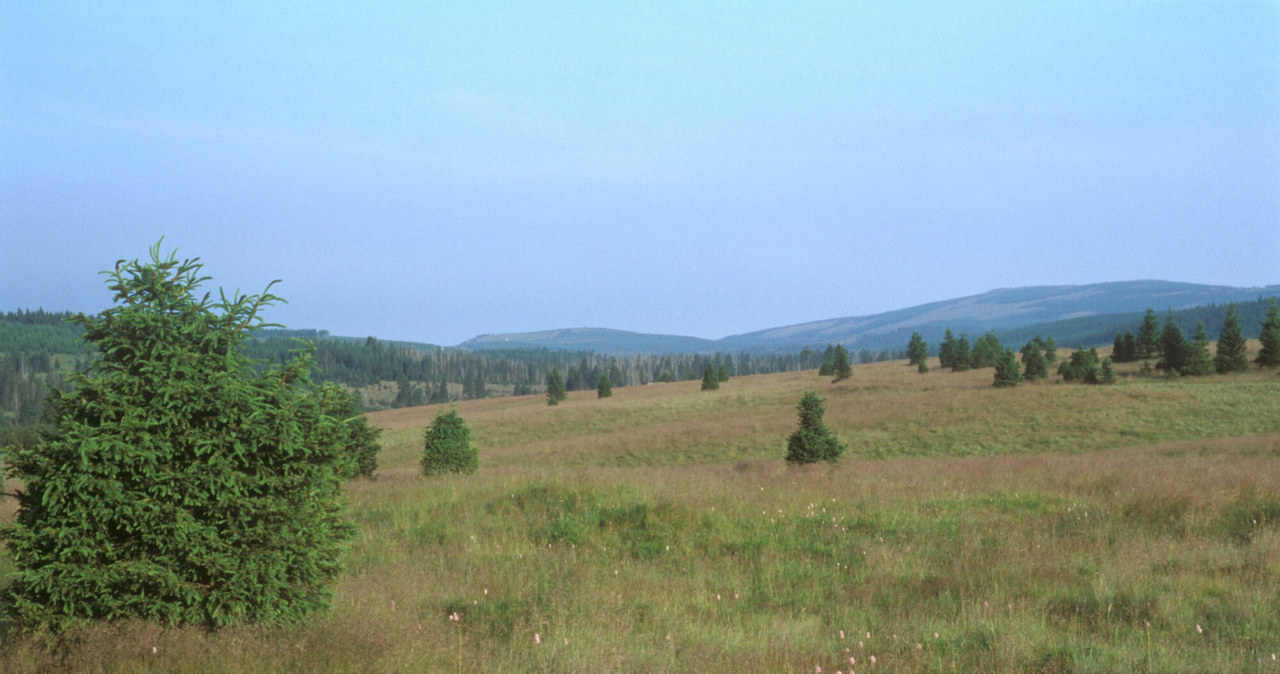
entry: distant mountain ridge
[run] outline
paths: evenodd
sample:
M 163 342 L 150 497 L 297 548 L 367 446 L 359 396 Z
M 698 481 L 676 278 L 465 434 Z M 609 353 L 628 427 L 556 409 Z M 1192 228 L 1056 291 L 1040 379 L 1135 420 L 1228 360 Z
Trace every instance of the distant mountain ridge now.
M 500 335 L 482 335 L 457 346 L 464 349 L 508 349 L 541 348 L 556 350 L 588 350 L 603 353 L 678 353 L 798 350 L 806 346 L 817 347 L 836 342 L 854 348 L 902 348 L 912 331 L 920 331 L 928 339 L 946 329 L 975 334 L 989 330 L 1001 331 L 1071 319 L 1144 311 L 1149 307 L 1161 312 L 1203 305 L 1250 301 L 1263 297 L 1280 296 L 1280 285 L 1246 288 L 1151 280 L 1089 284 L 1008 288 L 871 315 L 828 319 L 762 330 L 713 340 L 671 335 L 655 335 L 597 328 L 580 328 Z

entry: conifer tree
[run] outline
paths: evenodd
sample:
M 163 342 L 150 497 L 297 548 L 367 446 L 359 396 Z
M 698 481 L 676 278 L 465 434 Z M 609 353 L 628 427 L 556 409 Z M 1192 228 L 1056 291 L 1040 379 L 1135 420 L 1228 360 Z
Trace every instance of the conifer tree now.
M 714 390 L 718 390 L 719 386 L 719 380 L 715 372 L 714 367 L 710 364 L 706 364 L 701 384 L 701 390 L 705 391 Z
M 1159 355 L 1160 349 L 1159 337 L 1160 327 L 1153 308 L 1148 308 L 1139 329 L 1137 337 L 1137 357 L 1142 360 L 1153 358 Z
M 970 364 L 972 368 L 976 369 L 988 367 L 994 367 L 1003 354 L 1004 349 L 994 331 L 990 331 L 979 338 L 975 343 L 971 353 Z
M 716 375 L 717 381 L 721 383 L 729 381 L 729 375 L 727 369 L 723 363 L 722 363 L 717 366 L 716 371 Z
M 564 381 L 559 371 L 558 367 L 554 367 L 548 376 L 546 396 L 549 406 L 555 406 L 567 398 L 567 393 Z
M 829 344 L 824 351 L 823 358 L 818 374 L 824 377 L 834 375 L 835 357 L 835 346 Z
M 1057 361 L 1057 346 L 1051 334 L 1046 339 L 1042 341 L 1042 349 L 1045 355 L 1046 361 L 1051 364 Z
M 951 360 L 951 368 L 953 372 L 967 371 L 971 368 L 972 358 L 969 342 L 966 335 L 962 333 L 955 341 L 953 346 Z
M 825 400 L 815 392 L 809 391 L 804 393 L 797 406 L 799 414 L 798 428 L 788 438 L 786 457 L 787 462 L 793 464 L 806 464 L 823 460 L 835 463 L 845 449 L 823 421 L 825 410 Z
M 604 372 L 600 378 L 597 388 L 597 398 L 604 398 L 611 397 L 612 393 L 612 384 L 608 372 Z
M 1196 376 L 1208 375 L 1214 373 L 1214 363 L 1208 352 L 1206 329 L 1203 321 L 1198 321 L 1192 342 L 1185 347 L 1187 356 L 1183 368 L 1183 373 Z
M 907 349 L 909 364 L 918 366 L 925 363 L 928 358 L 928 347 L 919 332 L 913 332 L 908 345 Z M 927 365 L 923 371 L 927 372 Z
M 1116 383 L 1116 378 L 1113 366 L 1113 361 L 1111 357 L 1108 357 L 1102 360 L 1100 371 L 1101 369 L 1099 383 L 1108 385 Z
M 95 317 L 75 316 L 101 357 L 89 371 L 72 375 L 73 390 L 54 401 L 55 432 L 32 448 L 7 448 L 8 476 L 22 481 L 17 518 L 0 529 L 14 570 L 0 600 L 10 619 L 23 628 L 56 630 L 86 620 L 140 619 L 165 624 L 194 624 L 212 627 L 237 623 L 294 622 L 328 603 L 328 585 L 340 569 L 339 554 L 353 530 L 342 505 L 341 471 L 351 462 L 341 446 L 345 432 L 311 382 L 309 351 L 280 364 L 254 363 L 243 352 L 251 330 L 262 325 L 259 311 L 279 299 L 271 294 L 225 296 L 216 301 L 196 293 L 203 281 L 199 260 L 160 256 L 158 242 L 146 262 L 120 260 L 108 275 L 116 305 Z
M 940 367 L 953 367 L 955 359 L 956 340 L 950 329 L 946 329 L 943 341 L 940 347 L 939 352 Z
M 472 474 L 478 469 L 478 451 L 471 445 L 469 428 L 458 413 L 456 407 L 440 413 L 424 432 L 424 452 L 420 463 L 421 473 L 425 476 L 433 476 L 449 473 Z
M 848 352 L 842 344 L 835 345 L 835 353 L 833 359 L 833 373 L 834 378 L 833 383 L 838 382 L 851 377 L 852 373 L 850 359 Z
M 1048 363 L 1044 355 L 1041 345 L 1033 339 L 1024 346 L 1022 352 L 1022 363 L 1025 373 L 1025 378 L 1032 381 L 1048 377 Z
M 1247 349 L 1237 314 L 1236 306 L 1234 302 L 1227 305 L 1223 324 L 1219 334 L 1214 361 L 1215 370 L 1219 373 L 1243 372 L 1248 370 Z
M 1174 319 L 1173 311 L 1170 309 L 1167 314 L 1165 324 L 1160 339 L 1161 360 L 1157 363 L 1157 367 L 1169 372 L 1175 372 L 1181 376 L 1189 358 L 1190 352 L 1184 334 Z
M 1260 336 L 1261 348 L 1254 362 L 1261 367 L 1275 367 L 1280 366 L 1280 310 L 1275 299 L 1272 299 L 1262 326 Z
M 1022 382 L 1024 378 L 1019 364 L 1012 349 L 1005 349 L 995 364 L 994 387 L 1012 387 Z

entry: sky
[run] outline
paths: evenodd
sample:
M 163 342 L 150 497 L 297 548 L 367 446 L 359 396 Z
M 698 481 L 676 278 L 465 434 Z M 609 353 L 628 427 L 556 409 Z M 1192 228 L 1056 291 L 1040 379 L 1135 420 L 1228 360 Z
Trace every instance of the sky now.
M 286 300 L 265 317 L 292 328 L 452 345 L 479 334 L 587 326 L 714 338 L 785 325 L 886 311 L 1000 288 L 1153 279 L 1248 287 L 1280 284 L 1280 3 L 1259 2 L 494 2 L 0 2 L 0 309 L 101 311 L 113 301 L 101 274 L 121 259 L 145 258 L 152 244 L 203 261 L 208 290 L 272 291 Z

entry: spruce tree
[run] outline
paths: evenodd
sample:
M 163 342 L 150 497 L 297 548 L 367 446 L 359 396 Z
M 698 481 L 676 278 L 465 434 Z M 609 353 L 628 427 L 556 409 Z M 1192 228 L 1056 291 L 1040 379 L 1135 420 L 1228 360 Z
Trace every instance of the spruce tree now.
M 717 381 L 721 383 L 729 381 L 729 375 L 727 369 L 723 363 L 722 363 L 717 366 L 716 371 L 716 375 Z
M 1139 329 L 1136 342 L 1138 359 L 1144 360 L 1154 358 L 1160 353 L 1159 337 L 1160 327 L 1153 308 L 1148 308 Z
M 1219 373 L 1243 372 L 1248 370 L 1247 349 L 1237 314 L 1235 302 L 1228 304 L 1222 327 L 1219 334 L 1214 361 L 1215 370 Z
M 1041 344 L 1047 363 L 1051 364 L 1057 361 L 1057 346 L 1051 334 L 1046 339 L 1041 341 Z
M 823 377 L 834 375 L 835 357 L 835 346 L 829 344 L 824 351 L 822 362 L 818 374 Z
M 1165 324 L 1159 342 L 1162 359 L 1156 364 L 1158 368 L 1181 375 L 1190 357 L 1190 351 L 1183 332 L 1175 322 L 1173 313 L 1171 309 L 1167 313 Z
M 710 364 L 706 364 L 701 384 L 701 391 L 718 390 L 719 386 L 719 380 L 715 372 L 714 367 Z
M 845 449 L 823 421 L 825 410 L 825 400 L 816 393 L 810 391 L 804 393 L 797 406 L 799 417 L 798 428 L 789 436 L 787 444 L 786 461 L 792 464 L 806 464 L 823 460 L 834 463 L 838 459 Z
M 472 474 L 478 469 L 478 451 L 471 445 L 469 428 L 454 407 L 440 413 L 424 432 L 424 452 L 420 463 L 421 473 L 425 476 L 434 476 L 449 473 Z
M 1099 383 L 1108 385 L 1116 383 L 1116 378 L 1113 366 L 1113 361 L 1111 357 L 1108 357 L 1102 360 L 1100 371 L 1101 369 Z
M 972 358 L 969 342 L 966 335 L 962 333 L 955 341 L 953 346 L 951 360 L 951 368 L 953 372 L 967 371 L 971 368 Z
M 946 329 L 943 341 L 940 347 L 939 352 L 940 367 L 952 367 L 955 360 L 955 353 L 956 341 L 950 329 Z
M 1262 326 L 1260 336 L 1261 348 L 1254 362 L 1261 367 L 1275 367 L 1280 366 L 1280 310 L 1275 299 L 1272 299 Z
M 843 345 L 837 344 L 835 347 L 835 353 L 833 359 L 832 375 L 834 376 L 833 383 L 848 379 L 852 376 L 851 364 L 849 354 Z
M 1185 374 L 1200 376 L 1208 375 L 1214 373 L 1214 363 L 1208 352 L 1206 329 L 1203 321 L 1198 321 L 1192 342 L 1186 346 L 1186 361 L 1183 368 Z
M 32 448 L 11 447 L 4 453 L 9 477 L 21 481 L 16 519 L 0 528 L 14 570 L 0 600 L 10 620 L 23 628 L 57 630 L 81 621 L 128 619 L 214 627 L 236 623 L 290 623 L 327 604 L 343 545 L 354 531 L 343 509 L 341 472 L 351 461 L 341 445 L 346 434 L 311 381 L 309 351 L 280 364 L 252 362 L 243 352 L 253 329 L 263 324 L 259 312 L 279 298 L 267 293 L 249 296 L 196 294 L 203 281 L 199 260 L 162 257 L 156 243 L 147 262 L 121 260 L 107 277 L 116 305 L 95 317 L 77 315 L 86 340 L 101 356 L 88 371 L 72 375 L 73 390 L 53 401 L 56 430 Z
M 918 366 L 925 363 L 928 358 L 928 347 L 919 332 L 913 332 L 908 345 L 907 349 L 909 364 Z M 927 372 L 927 365 L 923 371 Z
M 325 383 L 318 391 L 323 413 L 339 422 L 336 441 L 343 451 L 343 459 L 338 475 L 348 479 L 358 477 L 373 479 L 377 464 L 377 455 L 381 447 L 377 441 L 382 429 L 371 427 L 365 417 L 359 413 L 354 396 L 339 384 Z
M 1012 349 L 1005 349 L 995 363 L 994 386 L 999 387 L 1010 387 L 1015 386 L 1024 380 L 1020 366 Z
M 567 393 L 564 381 L 557 367 L 553 367 L 552 372 L 548 375 L 546 395 L 549 406 L 555 406 L 567 398 Z
M 994 367 L 1003 354 L 1004 349 L 994 331 L 989 331 L 976 341 L 972 350 L 970 360 L 971 367 L 975 369 Z
M 1049 366 L 1041 346 L 1037 341 L 1031 340 L 1024 347 L 1022 351 L 1022 363 L 1025 373 L 1025 378 L 1031 381 L 1048 377 Z
M 597 398 L 604 398 L 611 397 L 612 393 L 612 384 L 608 372 L 604 372 L 600 378 L 597 388 Z

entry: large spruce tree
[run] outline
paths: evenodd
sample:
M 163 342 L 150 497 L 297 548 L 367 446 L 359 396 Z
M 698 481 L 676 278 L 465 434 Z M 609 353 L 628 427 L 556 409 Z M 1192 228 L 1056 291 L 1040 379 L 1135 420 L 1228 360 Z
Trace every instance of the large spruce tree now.
M 156 244 L 148 262 L 120 261 L 108 276 L 116 304 L 96 317 L 75 316 L 100 356 L 88 372 L 72 375 L 73 390 L 55 401 L 53 434 L 31 449 L 12 448 L 5 457 L 9 476 L 20 481 L 18 517 L 2 529 L 15 571 L 1 601 L 9 619 L 24 627 L 57 630 L 77 622 L 136 618 L 159 623 L 217 626 L 239 623 L 295 621 L 326 605 L 342 546 L 353 530 L 343 510 L 340 474 L 349 460 L 341 445 L 348 436 L 309 381 L 310 357 L 306 352 L 282 364 L 253 363 L 242 352 L 251 330 L 263 323 L 259 312 L 278 298 L 270 294 L 211 298 L 196 293 L 204 280 L 198 260 L 162 257 Z
M 1223 374 L 1248 370 L 1248 365 L 1246 341 L 1242 333 L 1235 302 L 1228 304 L 1218 339 L 1214 364 L 1216 371 Z
M 994 387 L 1012 387 L 1024 381 L 1021 367 L 1012 349 L 1005 349 L 995 362 Z
M 1175 322 L 1173 311 L 1170 309 L 1167 314 L 1165 324 L 1159 340 L 1161 359 L 1156 366 L 1168 372 L 1175 372 L 1179 375 L 1183 374 L 1191 355 L 1189 346 L 1181 329 Z

